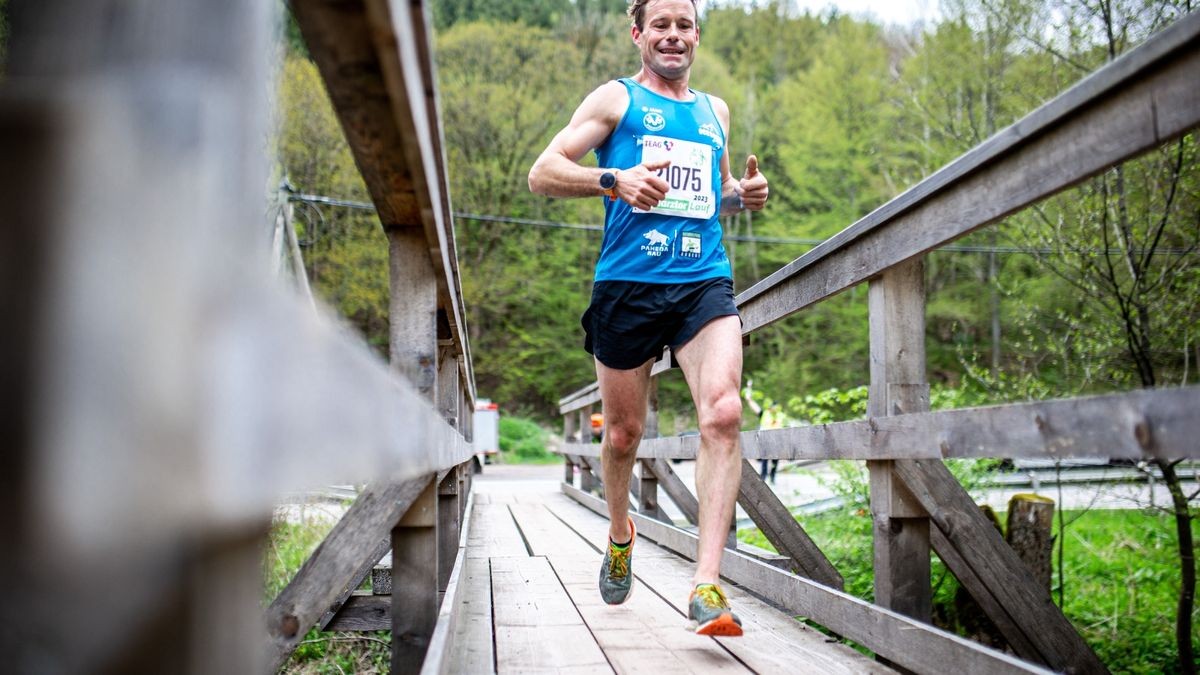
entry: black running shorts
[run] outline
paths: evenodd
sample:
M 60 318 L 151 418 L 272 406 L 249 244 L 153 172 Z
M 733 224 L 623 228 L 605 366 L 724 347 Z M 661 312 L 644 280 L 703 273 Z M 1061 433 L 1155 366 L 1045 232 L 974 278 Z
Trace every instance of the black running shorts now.
M 738 314 L 733 297 L 732 281 L 728 278 L 716 278 L 698 282 L 681 284 L 658 284 L 622 281 L 603 281 L 595 283 L 590 306 L 583 316 L 581 322 L 586 333 L 584 348 L 607 367 L 624 370 L 636 368 L 660 354 L 666 345 L 675 350 L 693 338 L 705 324 L 718 317 Z

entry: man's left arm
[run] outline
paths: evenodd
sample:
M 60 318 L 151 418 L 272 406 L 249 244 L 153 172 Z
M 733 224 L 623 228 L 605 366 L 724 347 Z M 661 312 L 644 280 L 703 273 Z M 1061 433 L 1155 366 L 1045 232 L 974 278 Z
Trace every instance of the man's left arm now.
M 733 178 L 730 168 L 729 154 L 726 150 L 722 155 L 720 164 L 722 205 L 719 215 L 732 215 L 744 210 L 759 211 L 764 207 L 768 197 L 768 180 L 758 169 L 758 163 L 755 155 L 748 156 L 744 175 L 740 180 Z M 720 121 L 724 127 L 726 140 L 730 135 L 730 114 L 727 104 L 721 99 L 713 97 L 714 107 Z

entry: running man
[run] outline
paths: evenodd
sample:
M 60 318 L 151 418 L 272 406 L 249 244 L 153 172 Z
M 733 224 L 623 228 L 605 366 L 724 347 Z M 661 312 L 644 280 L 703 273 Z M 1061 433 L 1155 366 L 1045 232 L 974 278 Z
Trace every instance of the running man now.
M 720 559 L 736 502 L 742 459 L 738 439 L 742 414 L 739 392 L 742 364 L 741 323 L 733 298 L 730 264 L 724 249 L 718 216 L 763 208 L 768 196 L 767 181 L 750 154 L 741 181 L 732 177 L 725 148 L 731 122 L 728 105 L 720 99 L 688 88 L 690 71 L 701 36 L 695 0 L 632 0 L 627 14 L 632 18 L 631 36 L 641 55 L 642 67 L 633 77 L 607 82 L 588 95 L 529 171 L 530 190 L 551 197 L 605 197 L 605 229 L 590 307 L 582 318 L 586 350 L 594 356 L 606 424 L 601 449 L 603 479 L 610 520 L 609 540 L 598 583 L 604 602 L 617 605 L 628 599 L 634 577 L 631 565 L 636 533 L 629 515 L 629 482 L 645 422 L 650 371 L 655 357 L 668 345 L 682 369 L 696 405 L 700 431 L 696 476 L 700 513 L 700 546 L 688 613 L 697 634 L 741 636 L 741 624 L 718 585 Z M 596 152 L 599 169 L 578 164 L 591 150 Z

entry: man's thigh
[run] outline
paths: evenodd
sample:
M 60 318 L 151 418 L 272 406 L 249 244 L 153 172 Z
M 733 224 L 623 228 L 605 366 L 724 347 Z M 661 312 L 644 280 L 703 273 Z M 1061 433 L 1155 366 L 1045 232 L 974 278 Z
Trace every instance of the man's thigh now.
M 603 406 L 605 426 L 626 423 L 643 423 L 647 412 L 649 382 L 653 359 L 648 360 L 640 366 L 632 369 L 617 369 L 606 366 L 597 359 L 595 363 L 600 392 Z
M 684 374 L 700 412 L 708 405 L 731 393 L 737 397 L 742 371 L 742 347 L 741 322 L 738 316 L 723 316 L 710 321 L 690 340 L 675 351 L 675 356 Z

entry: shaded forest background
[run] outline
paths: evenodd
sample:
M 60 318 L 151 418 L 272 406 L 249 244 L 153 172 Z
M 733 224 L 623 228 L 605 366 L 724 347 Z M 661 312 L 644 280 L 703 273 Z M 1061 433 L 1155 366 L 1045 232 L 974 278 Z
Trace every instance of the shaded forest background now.
M 951 0 L 935 24 L 895 28 L 836 13 L 798 13 L 785 2 L 707 2 L 692 85 L 728 100 L 733 114 L 729 147 L 736 167 L 755 151 L 773 189 L 767 210 L 726 219 L 726 242 L 739 292 L 897 195 L 1190 10 L 1190 1 Z M 1200 284 L 1200 190 L 1194 136 L 1188 136 L 928 256 L 928 362 L 936 400 L 958 405 L 1195 382 Z M 529 194 L 525 176 L 534 159 L 590 89 L 639 67 L 621 0 L 441 0 L 434 4 L 439 82 L 460 263 L 479 394 L 500 402 L 503 409 L 551 421 L 559 397 L 595 379 L 578 320 L 588 302 L 602 219 L 600 199 L 552 200 Z M 802 412 L 804 397 L 864 385 L 868 377 L 865 286 L 757 333 L 746 354 L 746 372 L 758 389 Z M 307 264 L 317 290 L 381 349 L 386 343 L 386 246 L 372 213 L 325 206 L 300 208 Z M 317 74 L 291 24 L 280 104 L 279 166 L 298 191 L 368 201 Z M 682 378 L 665 378 L 663 396 L 665 432 L 690 428 Z

